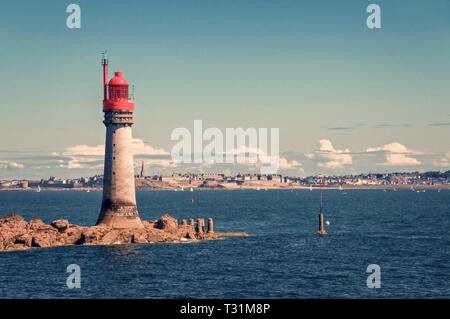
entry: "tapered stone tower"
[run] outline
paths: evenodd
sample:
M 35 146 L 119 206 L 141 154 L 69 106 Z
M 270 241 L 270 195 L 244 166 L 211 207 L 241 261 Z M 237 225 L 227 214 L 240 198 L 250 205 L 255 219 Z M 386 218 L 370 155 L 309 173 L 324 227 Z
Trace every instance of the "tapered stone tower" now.
M 134 103 L 130 102 L 129 93 L 129 85 L 126 79 L 122 77 L 122 72 L 115 72 L 114 76 L 107 84 L 108 73 L 107 69 L 108 61 L 104 55 L 102 60 L 103 70 L 104 100 L 103 98 L 104 123 L 106 128 L 103 193 L 101 210 L 97 221 L 97 225 L 104 225 L 116 228 L 144 228 L 138 213 L 136 204 L 132 144 L 132 131 Z

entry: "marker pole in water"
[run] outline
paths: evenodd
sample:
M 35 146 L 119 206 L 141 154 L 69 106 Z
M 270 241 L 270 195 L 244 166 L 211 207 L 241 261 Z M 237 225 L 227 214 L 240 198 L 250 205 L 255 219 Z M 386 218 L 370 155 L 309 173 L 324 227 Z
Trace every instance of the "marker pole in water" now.
M 325 229 L 324 228 L 324 221 L 322 207 L 322 184 L 320 187 L 320 205 L 319 222 L 319 229 L 317 233 L 317 234 L 321 235 L 325 235 L 326 233 Z

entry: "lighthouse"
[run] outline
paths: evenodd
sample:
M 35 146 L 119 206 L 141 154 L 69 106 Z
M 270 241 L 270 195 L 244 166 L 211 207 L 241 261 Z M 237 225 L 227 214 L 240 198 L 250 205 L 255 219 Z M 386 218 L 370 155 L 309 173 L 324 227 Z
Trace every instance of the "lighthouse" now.
M 104 124 L 106 128 L 103 192 L 102 203 L 100 213 L 96 225 L 104 225 L 115 228 L 144 228 L 139 216 L 136 203 L 132 143 L 132 131 L 134 103 L 130 101 L 129 94 L 129 85 L 126 79 L 123 77 L 121 72 L 115 72 L 113 77 L 107 83 L 108 77 L 108 61 L 103 53 L 102 63 L 103 69 L 103 100 Z

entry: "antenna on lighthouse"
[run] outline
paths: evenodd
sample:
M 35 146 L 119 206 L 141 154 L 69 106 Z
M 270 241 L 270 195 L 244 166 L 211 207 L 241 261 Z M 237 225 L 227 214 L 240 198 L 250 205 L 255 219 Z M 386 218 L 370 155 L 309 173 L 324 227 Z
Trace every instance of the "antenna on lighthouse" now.
M 103 78 L 104 96 L 104 100 L 107 100 L 107 87 L 108 73 L 107 69 L 108 63 L 108 61 L 106 57 L 107 50 L 106 50 L 100 54 L 102 54 L 102 60 L 101 60 L 103 67 Z
M 106 57 L 107 50 L 106 50 L 100 54 L 102 54 L 102 65 L 108 64 L 108 61 Z

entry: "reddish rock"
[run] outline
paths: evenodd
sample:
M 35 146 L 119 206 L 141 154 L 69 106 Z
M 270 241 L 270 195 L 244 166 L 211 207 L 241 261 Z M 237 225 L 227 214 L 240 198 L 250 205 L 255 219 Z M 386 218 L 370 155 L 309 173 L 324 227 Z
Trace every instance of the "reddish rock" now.
M 15 238 L 14 245 L 19 245 L 21 244 L 27 247 L 31 247 L 32 245 L 32 239 L 33 239 L 31 235 L 29 234 L 23 234 L 21 235 L 20 235 Z
M 178 220 L 174 218 L 167 214 L 165 214 L 157 221 L 154 227 L 165 231 L 169 233 L 175 234 L 178 233 Z
M 196 239 L 196 234 L 194 226 L 188 225 L 180 225 L 178 229 L 178 236 L 179 238 Z
M 3 228 L 15 228 L 13 229 L 21 228 L 25 228 L 27 224 L 27 223 L 23 218 L 23 217 L 16 213 L 15 213 L 7 215 L 1 218 L 0 219 L 0 226 Z
M 198 218 L 197 221 L 197 233 L 202 234 L 205 232 L 205 222 L 203 218 Z
M 154 223 L 155 225 L 156 221 L 152 222 L 144 220 L 142 220 L 142 224 L 144 225 L 144 228 L 154 228 Z
M 208 218 L 208 233 L 213 234 L 214 232 L 213 224 L 213 220 L 212 218 Z
M 85 227 L 70 225 L 70 226 L 65 232 L 61 233 L 58 234 L 58 241 L 62 243 L 64 245 L 71 245 L 79 243 L 82 241 L 83 232 L 85 228 Z
M 10 223 L 12 222 L 16 222 L 25 221 L 24 218 L 17 213 L 12 213 L 0 218 L 0 224 Z
M 105 245 L 112 244 L 140 243 L 173 242 L 179 242 L 186 239 L 199 240 L 209 240 L 224 236 L 245 236 L 248 234 L 236 233 L 222 234 L 204 233 L 204 219 L 200 220 L 200 231 L 196 231 L 192 218 L 188 226 L 186 223 L 179 225 L 177 220 L 167 214 L 156 220 L 152 221 L 142 221 L 145 229 L 114 229 L 103 226 L 84 227 L 70 224 L 68 220 L 62 219 L 55 220 L 49 225 L 45 224 L 41 219 L 33 219 L 27 222 L 18 214 L 11 214 L 4 217 L 0 218 L 0 251 L 4 250 L 23 249 L 34 247 L 47 247 L 67 245 L 80 245 L 87 244 L 94 245 L 101 244 Z
M 40 219 L 31 219 L 28 223 L 27 227 L 28 229 L 37 230 L 43 227 L 48 226 Z
M 143 230 L 139 231 L 138 231 L 132 234 L 131 241 L 131 243 L 148 243 L 148 235 L 147 231 Z
M 32 233 L 32 238 L 31 247 L 47 247 L 56 246 L 56 234 L 51 232 L 34 232 L 36 233 Z
M 75 243 L 78 244 L 97 244 L 101 243 L 101 239 L 109 232 L 112 230 L 104 227 L 94 226 L 93 227 L 89 227 L 84 229 L 81 235 L 80 240 Z
M 57 219 L 59 220 L 52 221 L 50 225 L 51 226 L 55 228 L 60 232 L 62 232 L 66 231 L 69 227 L 69 221 L 65 219 Z

